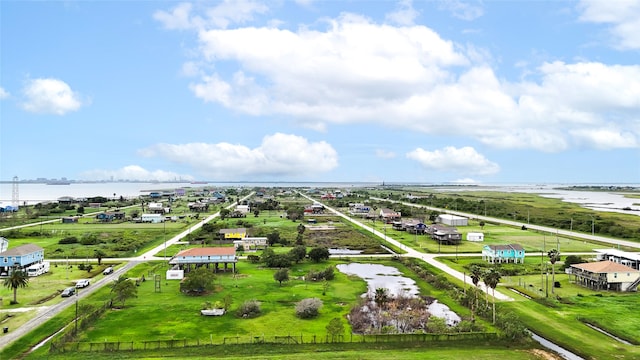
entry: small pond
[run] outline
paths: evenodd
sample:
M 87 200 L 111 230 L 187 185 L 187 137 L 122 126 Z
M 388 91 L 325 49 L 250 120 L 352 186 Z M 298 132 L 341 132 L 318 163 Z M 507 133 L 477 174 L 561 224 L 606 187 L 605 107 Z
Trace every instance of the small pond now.
M 351 264 L 340 264 L 335 267 L 343 274 L 358 276 L 367 282 L 369 295 L 374 294 L 376 289 L 380 288 L 384 288 L 388 290 L 388 294 L 392 296 L 402 295 L 414 297 L 419 295 L 419 290 L 414 280 L 403 276 L 399 270 L 394 267 L 376 264 L 349 263 Z M 434 316 L 444 318 L 447 324 L 451 326 L 456 325 L 461 319 L 456 313 L 452 311 L 446 305 L 439 303 L 437 300 L 428 306 L 428 311 Z M 364 293 L 363 297 L 368 295 Z

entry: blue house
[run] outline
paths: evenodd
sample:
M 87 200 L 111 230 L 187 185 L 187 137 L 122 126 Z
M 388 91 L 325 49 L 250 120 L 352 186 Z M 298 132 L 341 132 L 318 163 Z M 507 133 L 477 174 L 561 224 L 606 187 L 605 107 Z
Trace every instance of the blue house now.
M 0 274 L 8 274 L 15 265 L 24 269 L 33 264 L 44 260 L 44 249 L 34 244 L 24 244 L 0 253 Z
M 504 263 L 502 262 L 524 263 L 525 254 L 525 250 L 521 245 L 517 244 L 511 244 L 507 245 L 486 245 L 483 247 L 482 256 L 483 260 L 485 260 L 491 263 Z

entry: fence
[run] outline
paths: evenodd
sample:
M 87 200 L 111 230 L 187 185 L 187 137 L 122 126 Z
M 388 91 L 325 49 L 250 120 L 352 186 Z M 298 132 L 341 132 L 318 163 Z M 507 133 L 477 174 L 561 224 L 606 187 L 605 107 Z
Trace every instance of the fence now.
M 333 337 L 329 335 L 305 335 L 267 336 L 266 335 L 225 337 L 215 341 L 211 335 L 208 339 L 177 339 L 134 341 L 97 342 L 82 342 L 52 343 L 49 351 L 53 353 L 76 352 L 108 352 L 142 350 L 169 349 L 202 346 L 223 346 L 227 345 L 266 344 L 295 345 L 309 344 L 342 343 L 416 343 L 450 341 L 481 340 L 494 340 L 498 338 L 497 333 L 477 332 L 455 333 L 436 334 L 430 333 L 370 335 L 352 334 L 348 336 Z

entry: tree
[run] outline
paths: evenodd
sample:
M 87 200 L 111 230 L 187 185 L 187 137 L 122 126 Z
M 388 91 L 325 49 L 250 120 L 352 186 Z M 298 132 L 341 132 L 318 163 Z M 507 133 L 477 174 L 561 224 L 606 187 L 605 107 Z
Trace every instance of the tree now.
M 308 319 L 316 317 L 319 313 L 319 309 L 323 306 L 323 302 L 317 298 L 306 298 L 297 303 L 295 308 L 296 314 L 299 318 Z
M 344 326 L 340 318 L 333 318 L 326 327 L 327 332 L 330 337 L 331 335 L 331 340 L 334 341 L 338 339 L 342 336 L 344 335 Z
M 278 231 L 274 232 L 269 234 L 267 234 L 267 241 L 269 246 L 273 246 L 275 244 L 280 242 L 280 235 Z
M 548 253 L 549 260 L 552 265 L 552 284 L 556 285 L 555 284 L 555 264 L 559 259 L 560 261 L 560 252 L 556 249 L 551 249 Z M 554 293 L 554 287 L 556 286 L 552 286 L 552 293 Z
M 105 254 L 102 250 L 98 249 L 96 249 L 94 252 L 94 256 L 96 257 L 98 262 L 98 266 L 102 265 L 101 264 L 102 259 L 106 256 L 106 252 Z
M 470 277 L 474 285 L 474 289 L 475 289 L 477 289 L 479 283 L 482 277 L 482 268 L 476 264 L 472 264 L 470 267 Z M 477 292 L 474 291 L 474 300 L 476 301 L 472 301 L 471 305 L 472 315 L 472 319 L 474 319 L 474 311 L 478 304 L 477 303 Z
M 196 269 L 189 272 L 184 279 L 181 285 L 181 290 L 188 293 L 201 295 L 205 293 L 206 291 L 210 291 L 214 289 L 214 284 L 215 276 L 213 272 L 205 267 L 200 267 Z
M 289 252 L 291 259 L 297 263 L 303 260 L 306 256 L 306 247 L 303 245 L 297 245 L 289 251 Z
M 584 263 L 587 261 L 585 260 L 579 256 L 575 255 L 567 255 L 564 261 L 562 268 L 563 270 L 570 267 L 571 265 L 576 264 Z
M 28 286 L 29 280 L 28 276 L 26 272 L 16 267 L 15 266 L 11 273 L 4 281 L 4 286 L 8 288 L 13 290 L 13 297 L 12 304 L 17 304 L 17 288 L 25 288 Z
M 225 208 L 221 210 L 220 211 L 220 219 L 224 220 L 230 214 L 230 210 Z
M 313 261 L 317 263 L 318 262 L 329 259 L 329 254 L 330 256 L 328 249 L 323 247 L 318 247 L 311 249 L 308 254 L 309 258 Z
M 118 280 L 116 280 L 111 290 L 113 295 L 112 302 L 114 301 L 121 302 L 124 309 L 126 300 L 137 297 L 137 287 L 133 280 L 130 280 L 123 276 L 120 276 Z
M 479 225 L 483 231 L 484 225 L 485 227 L 485 223 L 484 221 L 480 221 L 479 224 Z
M 289 279 L 289 273 L 287 268 L 281 268 L 275 272 L 273 276 L 274 278 L 274 280 L 278 281 L 280 286 L 281 286 L 283 281 L 288 281 Z
M 254 217 L 258 217 L 260 212 L 257 208 L 253 213 L 254 213 Z
M 375 291 L 374 297 L 374 301 L 378 306 L 379 308 L 383 308 L 384 306 L 389 300 L 388 290 L 385 288 L 376 288 Z
M 492 289 L 493 301 L 493 323 L 495 324 L 496 319 L 495 302 L 496 304 L 495 295 L 495 289 L 499 283 L 501 276 L 500 272 L 496 268 L 491 268 L 485 272 L 484 277 L 484 281 L 486 285 Z

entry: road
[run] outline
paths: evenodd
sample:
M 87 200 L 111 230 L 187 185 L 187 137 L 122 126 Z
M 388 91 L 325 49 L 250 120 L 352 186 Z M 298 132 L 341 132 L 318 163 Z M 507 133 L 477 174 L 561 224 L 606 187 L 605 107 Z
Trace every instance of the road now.
M 16 340 L 25 335 L 61 312 L 81 299 L 90 295 L 119 277 L 141 262 L 155 260 L 162 260 L 167 258 L 154 256 L 158 253 L 179 241 L 195 230 L 200 229 L 203 225 L 219 216 L 219 211 L 194 225 L 160 245 L 144 253 L 137 257 L 130 258 L 102 259 L 106 262 L 114 261 L 127 262 L 124 266 L 118 268 L 110 275 L 106 276 L 101 279 L 91 283 L 91 285 L 76 292 L 76 296 L 67 298 L 56 304 L 45 308 L 32 318 L 16 329 L 10 329 L 9 333 L 3 334 L 0 338 L 0 350 L 2 350 Z M 240 199 L 240 202 L 249 198 L 255 193 L 251 192 L 250 194 Z M 238 203 L 234 203 L 226 207 L 226 209 L 233 209 Z M 30 224 L 30 226 L 40 225 L 40 223 Z M 68 261 L 54 259 L 50 261 Z M 97 259 L 90 260 L 97 262 Z M 54 221 L 61 221 L 57 219 Z
M 409 257 L 420 259 L 446 273 L 466 283 L 472 284 L 473 283 L 470 277 L 436 260 L 436 257 L 443 255 L 438 254 L 429 254 L 420 252 L 410 247 L 404 245 L 398 241 L 374 228 L 363 223 L 333 208 L 323 204 L 326 209 L 343 218 L 381 238 L 401 249 L 407 252 L 400 256 Z M 506 301 L 512 301 L 513 298 L 496 291 L 495 296 L 498 300 Z M 482 282 L 478 284 L 481 290 L 491 295 L 491 289 Z M 302 196 L 314 202 L 318 201 L 306 195 L 301 193 Z

